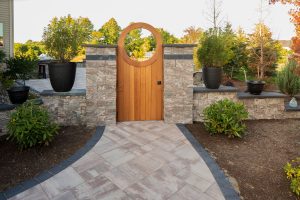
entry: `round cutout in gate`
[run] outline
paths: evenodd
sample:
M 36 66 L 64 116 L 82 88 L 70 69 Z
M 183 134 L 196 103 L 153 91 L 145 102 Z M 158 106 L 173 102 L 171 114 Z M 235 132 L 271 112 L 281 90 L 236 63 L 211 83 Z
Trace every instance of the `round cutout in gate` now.
M 125 41 L 125 49 L 127 54 L 130 58 L 131 59 L 137 61 L 144 61 L 148 60 L 155 54 L 156 46 L 156 40 L 152 33 L 146 29 L 140 28 L 139 29 L 135 29 L 130 31 L 126 36 Z

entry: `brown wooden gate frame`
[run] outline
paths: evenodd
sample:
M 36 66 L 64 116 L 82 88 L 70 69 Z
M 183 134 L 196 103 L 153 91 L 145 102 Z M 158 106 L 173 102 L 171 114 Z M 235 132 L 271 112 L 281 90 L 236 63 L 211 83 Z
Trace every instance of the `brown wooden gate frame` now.
M 162 41 L 162 37 L 159 31 L 152 26 L 146 23 L 138 22 L 140 23 L 133 23 L 123 30 L 118 41 L 118 67 L 119 65 L 120 59 L 124 59 L 130 66 L 140 67 L 144 67 L 149 66 L 158 61 L 158 59 L 161 59 L 162 82 L 161 89 L 161 116 L 159 120 L 163 120 L 164 112 L 164 102 L 163 98 L 164 94 L 164 86 L 163 82 L 164 76 L 163 71 L 163 52 Z M 131 31 L 136 29 L 140 29 L 141 28 L 146 29 L 152 33 L 156 41 L 156 46 L 154 55 L 149 59 L 144 61 L 139 61 L 131 59 L 127 54 L 126 50 L 125 49 L 125 41 L 127 34 Z M 119 99 L 119 92 L 117 92 L 117 115 L 121 112 L 119 112 L 119 107 L 118 103 Z M 119 66 L 117 71 L 117 78 L 119 71 Z M 119 116 L 117 116 L 118 122 L 123 120 L 119 120 Z M 117 79 L 117 84 L 119 80 Z M 118 90 L 116 91 L 119 91 L 119 87 Z M 118 83 L 117 86 L 118 88 Z

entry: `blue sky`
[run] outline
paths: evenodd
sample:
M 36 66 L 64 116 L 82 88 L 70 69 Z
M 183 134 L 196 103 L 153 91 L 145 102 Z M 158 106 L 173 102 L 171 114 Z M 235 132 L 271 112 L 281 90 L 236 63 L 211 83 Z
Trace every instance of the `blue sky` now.
M 144 22 L 149 23 L 156 27 L 161 27 L 165 29 L 179 37 L 183 36 L 183 30 L 190 26 L 194 26 L 201 27 L 205 29 L 211 26 L 207 19 L 208 5 L 210 0 L 139 0 L 45 0 L 15 0 L 15 42 L 24 42 L 29 39 L 36 40 L 41 40 L 44 28 L 54 16 L 63 16 L 69 14 L 75 17 L 81 16 L 89 18 L 97 29 L 111 17 L 115 17 L 122 28 L 124 28 L 131 22 Z M 258 22 L 259 16 L 258 10 L 261 0 L 222 0 L 222 15 L 223 21 L 230 21 L 235 29 L 240 26 L 249 34 L 254 28 L 254 24 Z M 294 34 L 294 26 L 290 23 L 288 12 L 289 8 L 285 5 L 276 4 L 276 5 L 267 6 L 264 13 L 265 23 L 270 27 L 275 39 L 290 39 Z M 267 4 L 268 0 L 263 1 Z

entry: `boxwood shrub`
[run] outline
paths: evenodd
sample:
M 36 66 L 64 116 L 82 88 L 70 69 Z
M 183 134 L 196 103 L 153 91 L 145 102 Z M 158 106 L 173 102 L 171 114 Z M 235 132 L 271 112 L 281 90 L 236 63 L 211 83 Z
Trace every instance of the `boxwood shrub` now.
M 244 133 L 246 129 L 246 125 L 242 121 L 248 118 L 248 113 L 243 103 L 236 103 L 228 99 L 224 99 L 212 104 L 204 109 L 204 123 L 205 127 L 210 134 L 224 134 L 231 138 L 236 137 L 241 138 Z
M 7 125 L 9 135 L 8 139 L 15 141 L 21 149 L 29 148 L 39 144 L 42 145 L 48 145 L 52 141 L 58 130 L 58 125 L 50 121 L 49 115 L 47 111 L 43 107 L 36 105 L 32 102 L 28 102 L 18 107 L 16 111 L 12 113 L 9 121 Z

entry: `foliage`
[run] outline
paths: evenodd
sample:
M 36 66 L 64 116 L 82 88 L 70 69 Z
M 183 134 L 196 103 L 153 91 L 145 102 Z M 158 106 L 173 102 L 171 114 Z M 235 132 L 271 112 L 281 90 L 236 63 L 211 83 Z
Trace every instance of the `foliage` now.
M 293 6 L 289 12 L 289 13 L 291 17 L 291 22 L 294 24 L 295 28 L 296 36 L 292 38 L 292 43 L 291 48 L 294 52 L 294 57 L 299 63 L 300 61 L 300 1 L 298 0 L 270 0 L 271 3 L 280 2 L 284 4 L 289 4 Z
M 282 70 L 283 71 L 279 71 L 277 75 L 277 80 L 276 80 L 278 87 L 282 93 L 284 93 L 288 95 L 293 96 L 299 93 L 300 91 L 300 77 L 295 74 L 295 70 L 296 70 L 298 66 L 296 61 L 292 60 L 291 59 L 286 65 Z
M 91 34 L 91 40 L 88 42 L 91 44 L 100 44 L 102 41 L 104 37 L 102 32 L 98 31 L 93 31 Z
M 187 44 L 198 44 L 200 40 L 203 35 L 203 29 L 194 27 L 195 26 L 193 26 L 186 28 L 184 31 L 185 34 L 184 35 L 180 40 L 180 43 Z M 199 71 L 201 69 L 201 65 L 197 57 L 197 49 L 199 48 L 195 48 L 193 54 L 193 58 L 195 66 L 195 71 Z
M 199 41 L 203 34 L 203 29 L 194 27 L 195 26 L 193 26 L 186 28 L 184 31 L 184 36 L 180 39 L 180 43 L 187 44 L 195 44 L 199 43 Z
M 288 181 L 289 179 L 290 181 L 290 188 L 300 199 L 300 157 L 287 163 L 284 167 L 284 172 L 286 173 Z
M 93 26 L 89 19 L 81 17 L 74 19 L 69 15 L 68 16 L 59 18 L 56 17 L 52 19 L 49 25 L 44 29 L 43 40 L 46 49 L 49 55 L 50 56 L 63 62 L 68 62 L 74 58 L 81 50 L 81 45 L 91 39 L 91 35 L 93 28 Z
M 127 35 L 125 41 L 125 46 L 127 54 L 131 57 L 136 58 L 142 58 L 145 56 L 146 50 L 144 47 L 145 38 L 142 38 L 142 29 L 137 29 L 130 31 Z
M 193 54 L 194 68 L 195 71 L 199 71 L 202 67 L 200 61 L 198 59 L 198 55 L 197 54 L 199 46 L 199 45 L 193 49 Z
M 211 67 L 222 67 L 228 63 L 233 56 L 233 53 L 228 44 L 228 42 L 226 39 L 226 35 L 224 34 L 223 33 L 221 29 L 208 29 L 210 30 L 206 31 L 200 41 L 200 45 L 197 52 L 198 58 L 202 66 Z
M 236 33 L 233 31 L 230 23 L 227 23 L 226 27 L 225 28 L 224 33 L 226 36 L 228 43 L 230 46 L 229 48 L 233 51 L 233 55 L 229 62 L 223 68 L 225 73 L 228 77 L 232 79 L 233 78 L 238 79 L 238 78 L 241 74 L 241 69 L 244 68 L 248 68 L 248 53 L 249 53 L 247 48 L 248 46 L 248 39 L 244 31 L 240 28 L 238 29 Z
M 249 40 L 249 47 L 250 51 L 249 58 L 249 65 L 252 69 L 252 70 L 256 72 L 256 75 L 258 79 L 263 79 L 267 72 L 270 76 L 271 75 L 275 72 L 276 68 L 276 64 L 279 58 L 280 58 L 280 54 L 279 54 L 282 47 L 279 42 L 272 39 L 272 34 L 270 30 L 266 25 L 262 23 L 257 23 L 259 24 L 256 24 L 254 32 L 250 35 Z
M 4 59 L 5 59 L 6 55 L 4 51 L 0 50 L 0 64 L 3 63 Z
M 29 148 L 39 144 L 43 144 L 48 145 L 52 141 L 54 137 L 57 133 L 58 127 L 56 124 L 51 122 L 49 116 L 48 112 L 43 108 L 39 106 L 32 103 L 25 103 L 17 108 L 17 109 L 11 116 L 7 126 L 9 135 L 9 139 L 15 141 L 21 149 Z
M 35 60 L 29 57 L 21 56 L 17 56 L 19 57 L 10 58 L 5 60 L 6 68 L 1 68 L 0 73 L 0 80 L 2 84 L 5 88 L 8 88 L 12 86 L 14 80 L 20 79 L 24 81 L 24 85 L 25 84 L 25 80 L 29 79 L 32 75 L 33 71 L 37 65 L 37 60 Z
M 113 18 L 112 18 L 107 22 L 100 28 L 98 32 L 94 32 L 93 34 L 94 38 L 99 38 L 97 39 L 100 44 L 117 44 L 120 35 L 121 29 L 116 20 Z
M 163 40 L 163 44 L 174 44 L 179 43 L 179 39 L 172 34 L 162 28 L 160 28 L 157 30 L 161 33 Z
M 246 127 L 242 121 L 248 118 L 248 113 L 245 107 L 242 103 L 235 103 L 227 99 L 217 101 L 217 102 L 204 109 L 204 124 L 207 130 L 212 134 L 224 134 L 230 137 L 239 137 L 241 138 L 245 131 Z
M 32 59 L 33 59 L 37 60 L 39 55 L 47 53 L 46 52 L 45 47 L 43 43 L 41 42 L 35 42 L 31 40 L 28 40 L 27 42 L 23 44 L 21 43 L 15 43 L 14 46 L 14 55 L 18 57 L 21 56 L 29 57 Z

